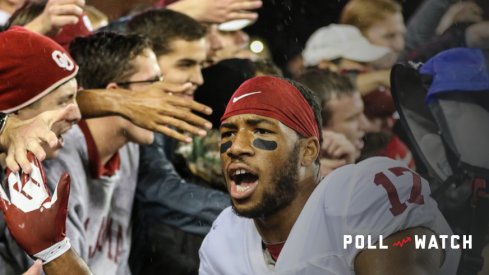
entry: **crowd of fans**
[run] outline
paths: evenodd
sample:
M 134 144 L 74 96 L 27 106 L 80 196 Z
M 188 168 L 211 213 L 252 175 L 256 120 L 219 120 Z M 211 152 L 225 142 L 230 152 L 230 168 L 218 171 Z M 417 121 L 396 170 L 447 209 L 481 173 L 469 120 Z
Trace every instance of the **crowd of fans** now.
M 312 91 L 321 109 L 320 177 L 326 177 L 338 168 L 378 156 L 390 157 L 424 176 L 423 164 L 412 152 L 413 145 L 402 128 L 390 88 L 391 67 L 397 62 L 424 62 L 444 50 L 457 47 L 489 49 L 488 5 L 483 1 L 425 0 L 411 18 L 403 18 L 401 5 L 394 0 L 350 0 L 343 9 L 339 21 L 320 28 L 311 35 L 291 70 L 277 67 L 270 56 L 259 56 L 248 48 L 250 40 L 245 28 L 255 22 L 262 1 L 256 0 L 198 0 L 158 1 L 155 5 L 110 22 L 102 12 L 80 0 L 0 0 L 0 93 L 0 161 L 5 171 L 2 175 L 2 209 L 5 216 L 0 216 L 0 274 L 40 274 L 42 259 L 45 274 L 199 274 L 199 249 L 220 213 L 231 204 L 222 169 L 220 155 L 224 152 L 219 127 L 233 93 L 247 80 L 262 76 L 282 77 L 286 75 Z M 66 229 L 44 234 L 47 242 L 51 235 L 57 242 L 32 247 L 16 229 L 14 215 L 6 202 L 8 196 L 22 212 L 33 211 L 30 221 L 42 223 L 44 210 L 67 206 L 66 214 L 56 217 L 59 229 L 66 219 Z M 14 196 L 7 190 L 15 188 L 15 181 L 27 182 L 24 176 L 36 172 L 40 175 L 31 179 L 48 185 L 43 201 L 53 193 L 52 206 L 41 200 L 36 208 Z M 271 247 L 264 245 L 274 265 L 277 260 Z M 64 261 L 69 262 L 70 272 L 66 273 Z M 63 193 L 69 193 L 69 202 L 63 200 Z M 28 197 L 38 189 L 23 192 Z

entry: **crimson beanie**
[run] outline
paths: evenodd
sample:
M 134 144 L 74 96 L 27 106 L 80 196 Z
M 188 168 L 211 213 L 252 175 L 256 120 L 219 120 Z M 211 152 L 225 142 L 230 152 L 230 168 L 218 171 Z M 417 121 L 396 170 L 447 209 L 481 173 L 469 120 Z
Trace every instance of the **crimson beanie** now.
M 49 38 L 30 31 L 22 27 L 15 26 L 0 34 L 0 112 L 10 113 L 23 108 L 35 102 L 77 75 L 78 67 L 74 61 L 64 49 L 58 44 Z
M 221 119 L 221 122 L 232 116 L 243 114 L 255 114 L 276 119 L 288 127 L 294 130 L 304 137 L 308 137 L 315 136 L 320 141 L 320 135 L 312 108 L 297 88 L 284 79 L 270 76 L 259 76 L 250 79 L 242 83 L 232 96 Z

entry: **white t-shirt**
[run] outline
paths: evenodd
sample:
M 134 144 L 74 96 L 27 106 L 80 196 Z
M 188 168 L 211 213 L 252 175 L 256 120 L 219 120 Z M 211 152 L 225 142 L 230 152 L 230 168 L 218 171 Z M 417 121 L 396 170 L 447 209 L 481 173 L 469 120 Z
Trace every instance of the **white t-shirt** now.
M 206 237 L 200 250 L 200 275 L 231 274 L 255 275 L 274 274 L 298 274 L 303 275 L 354 274 L 354 259 L 361 250 L 351 245 L 344 249 L 343 244 L 344 235 L 371 235 L 372 243 L 377 243 L 380 234 L 385 239 L 390 235 L 404 229 L 422 226 L 430 229 L 437 234 L 453 234 L 439 210 L 436 203 L 430 196 L 429 184 L 424 180 L 416 182 L 416 175 L 399 162 L 390 159 L 377 157 L 369 159 L 355 165 L 349 165 L 336 170 L 318 185 L 308 200 L 293 227 L 276 263 L 274 272 L 268 269 L 263 255 L 262 240 L 256 229 L 252 219 L 237 216 L 230 208 L 225 209 L 215 221 L 210 232 Z M 441 273 L 445 275 L 455 274 L 461 251 L 447 249 Z M 390 190 L 391 201 L 397 194 L 401 203 L 405 202 L 405 207 L 392 207 L 387 190 Z M 389 185 L 385 182 L 391 182 L 395 188 L 384 187 Z M 413 196 L 413 202 L 407 202 Z

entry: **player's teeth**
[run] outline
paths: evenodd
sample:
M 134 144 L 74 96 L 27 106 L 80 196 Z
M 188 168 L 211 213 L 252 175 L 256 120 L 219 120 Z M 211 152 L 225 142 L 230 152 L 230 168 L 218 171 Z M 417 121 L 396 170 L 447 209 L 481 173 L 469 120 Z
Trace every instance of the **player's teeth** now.
M 239 192 L 243 192 L 249 189 L 250 187 L 251 186 L 246 186 L 246 187 L 239 185 L 235 186 L 237 187 L 237 191 Z
M 234 175 L 238 175 L 247 173 L 247 171 L 243 169 L 239 169 L 238 171 L 237 169 L 234 173 Z

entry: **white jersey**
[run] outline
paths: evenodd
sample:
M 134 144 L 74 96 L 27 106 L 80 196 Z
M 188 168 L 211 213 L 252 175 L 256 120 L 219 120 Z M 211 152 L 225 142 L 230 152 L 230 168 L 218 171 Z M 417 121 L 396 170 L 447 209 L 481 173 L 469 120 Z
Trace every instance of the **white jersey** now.
M 418 181 L 419 177 L 396 161 L 385 158 L 376 157 L 364 161 L 358 164 L 345 166 L 333 172 L 318 185 L 308 200 L 293 227 L 275 265 L 274 272 L 268 268 L 264 257 L 261 238 L 257 231 L 252 219 L 237 216 L 230 208 L 225 209 L 215 221 L 210 232 L 206 237 L 200 250 L 200 275 L 234 274 L 255 275 L 276 274 L 324 275 L 333 274 L 354 274 L 354 259 L 361 250 L 351 245 L 345 250 L 343 240 L 345 235 L 358 235 L 371 236 L 373 244 L 377 243 L 380 234 L 386 238 L 390 235 L 404 229 L 422 226 L 430 229 L 437 234 L 453 234 L 439 210 L 436 203 L 430 196 L 430 189 L 426 180 Z M 455 274 L 460 256 L 460 250 L 447 250 L 441 274 L 446 275 Z M 394 185 L 389 188 L 389 182 Z
M 129 253 L 131 248 L 132 210 L 137 179 L 137 174 L 139 162 L 139 145 L 130 142 L 118 150 L 120 165 L 111 176 L 93 176 L 95 161 L 90 157 L 89 149 L 96 150 L 81 129 L 82 121 L 64 135 L 65 145 L 59 152 L 57 158 L 43 162 L 50 187 L 53 188 L 62 173 L 68 171 L 71 177 L 71 186 L 68 211 L 67 228 L 66 234 L 70 239 L 73 248 L 88 265 L 93 274 L 100 275 L 127 275 L 131 274 L 128 264 Z

